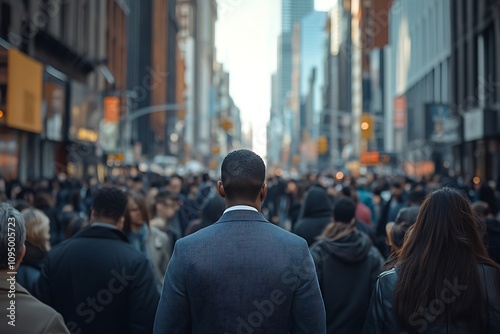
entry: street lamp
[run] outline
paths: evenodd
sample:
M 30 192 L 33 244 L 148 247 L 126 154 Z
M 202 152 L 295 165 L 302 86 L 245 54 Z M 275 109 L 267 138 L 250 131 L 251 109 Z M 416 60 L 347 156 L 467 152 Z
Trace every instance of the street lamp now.
M 135 91 L 126 91 L 127 100 L 127 104 L 125 116 L 120 119 L 120 122 L 125 122 L 124 132 L 122 138 L 122 147 L 125 157 L 125 164 L 129 164 L 133 163 L 132 154 L 129 146 L 131 141 L 131 123 L 141 117 L 154 113 L 158 112 L 162 112 L 177 111 L 184 108 L 184 104 L 167 104 L 151 106 L 139 109 L 136 109 L 132 114 L 129 107 L 130 103 L 129 99 L 135 97 Z

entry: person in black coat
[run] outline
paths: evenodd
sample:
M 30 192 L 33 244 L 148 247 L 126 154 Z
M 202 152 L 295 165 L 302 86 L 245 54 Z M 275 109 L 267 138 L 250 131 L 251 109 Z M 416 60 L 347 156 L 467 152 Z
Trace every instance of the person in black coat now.
M 310 248 L 315 264 L 326 311 L 326 317 L 327 333 L 354 334 L 362 332 L 365 319 L 373 289 L 384 260 L 377 248 L 373 246 L 371 239 L 365 234 L 358 231 L 354 223 L 355 209 L 355 203 L 350 199 L 345 198 L 337 200 L 333 211 L 334 221 L 326 228 L 319 241 Z
M 496 219 L 492 218 L 485 218 L 484 221 L 486 225 L 485 242 L 488 252 L 491 258 L 500 264 L 500 221 Z
M 388 257 L 390 253 L 389 248 L 386 242 L 386 226 L 388 222 L 394 221 L 400 209 L 402 209 L 405 205 L 407 195 L 401 183 L 396 182 L 391 185 L 391 197 L 388 202 L 385 203 L 382 209 L 377 225 L 375 233 L 375 237 L 376 239 L 375 244 L 380 251 L 384 257 Z
M 479 201 L 472 204 L 473 209 L 481 218 L 484 222 L 486 226 L 486 231 L 483 237 L 483 241 L 491 258 L 500 264 L 500 223 L 490 212 L 488 203 L 481 201 Z
M 94 193 L 91 226 L 80 231 L 73 237 L 56 246 L 48 255 L 38 282 L 36 295 L 43 302 L 51 306 L 63 315 L 68 329 L 74 333 L 114 333 L 118 334 L 133 333 L 152 333 L 154 318 L 159 299 L 159 295 L 153 273 L 146 257 L 134 248 L 120 229 L 123 225 L 127 199 L 127 195 L 116 187 L 103 187 Z
M 332 208 L 330 200 L 326 192 L 322 187 L 315 186 L 310 189 L 306 195 L 302 210 L 298 220 L 292 231 L 295 234 L 305 239 L 310 247 L 321 234 L 325 228 L 332 220 Z

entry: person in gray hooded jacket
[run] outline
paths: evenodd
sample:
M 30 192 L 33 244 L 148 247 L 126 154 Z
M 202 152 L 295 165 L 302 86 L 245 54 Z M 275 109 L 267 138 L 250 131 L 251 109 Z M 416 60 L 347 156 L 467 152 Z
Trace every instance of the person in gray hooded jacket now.
M 377 248 L 373 246 L 371 239 L 365 234 L 357 230 L 355 226 L 355 204 L 351 199 L 343 198 L 336 202 L 333 211 L 333 222 L 326 227 L 318 242 L 313 245 L 310 250 L 316 266 L 317 274 L 325 306 L 326 316 L 327 333 L 346 333 L 353 334 L 362 332 L 372 293 L 384 260 Z

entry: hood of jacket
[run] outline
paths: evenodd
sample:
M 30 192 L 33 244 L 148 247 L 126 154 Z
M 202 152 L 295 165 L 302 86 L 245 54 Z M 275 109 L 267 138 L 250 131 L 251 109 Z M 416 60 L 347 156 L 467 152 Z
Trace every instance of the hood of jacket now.
M 304 201 L 302 214 L 300 218 L 323 217 L 328 216 L 332 216 L 332 206 L 329 198 L 325 190 L 319 187 L 313 187 L 307 193 Z
M 364 234 L 358 231 L 356 231 L 343 238 L 335 241 L 328 239 L 324 239 L 318 244 L 326 253 L 339 259 L 344 262 L 353 263 L 358 262 L 366 258 L 372 246 L 371 240 Z

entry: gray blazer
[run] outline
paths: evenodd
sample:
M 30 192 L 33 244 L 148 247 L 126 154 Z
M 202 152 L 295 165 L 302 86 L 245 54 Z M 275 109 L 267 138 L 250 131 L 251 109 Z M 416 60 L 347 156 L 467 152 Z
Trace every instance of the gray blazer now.
M 279 334 L 298 333 L 325 334 L 325 311 L 313 261 L 305 240 L 268 222 L 261 213 L 245 210 L 238 210 L 225 213 L 218 222 L 195 233 L 177 241 L 168 267 L 156 316 L 154 330 L 156 334 L 177 333 L 215 333 L 219 334 L 234 333 L 268 333 Z
M 159 290 L 161 291 L 161 286 L 162 286 L 166 270 L 171 256 L 171 252 L 172 246 L 171 241 L 167 234 L 163 232 L 156 227 L 150 225 L 147 237 L 145 247 L 147 256 L 151 262 L 156 282 Z

